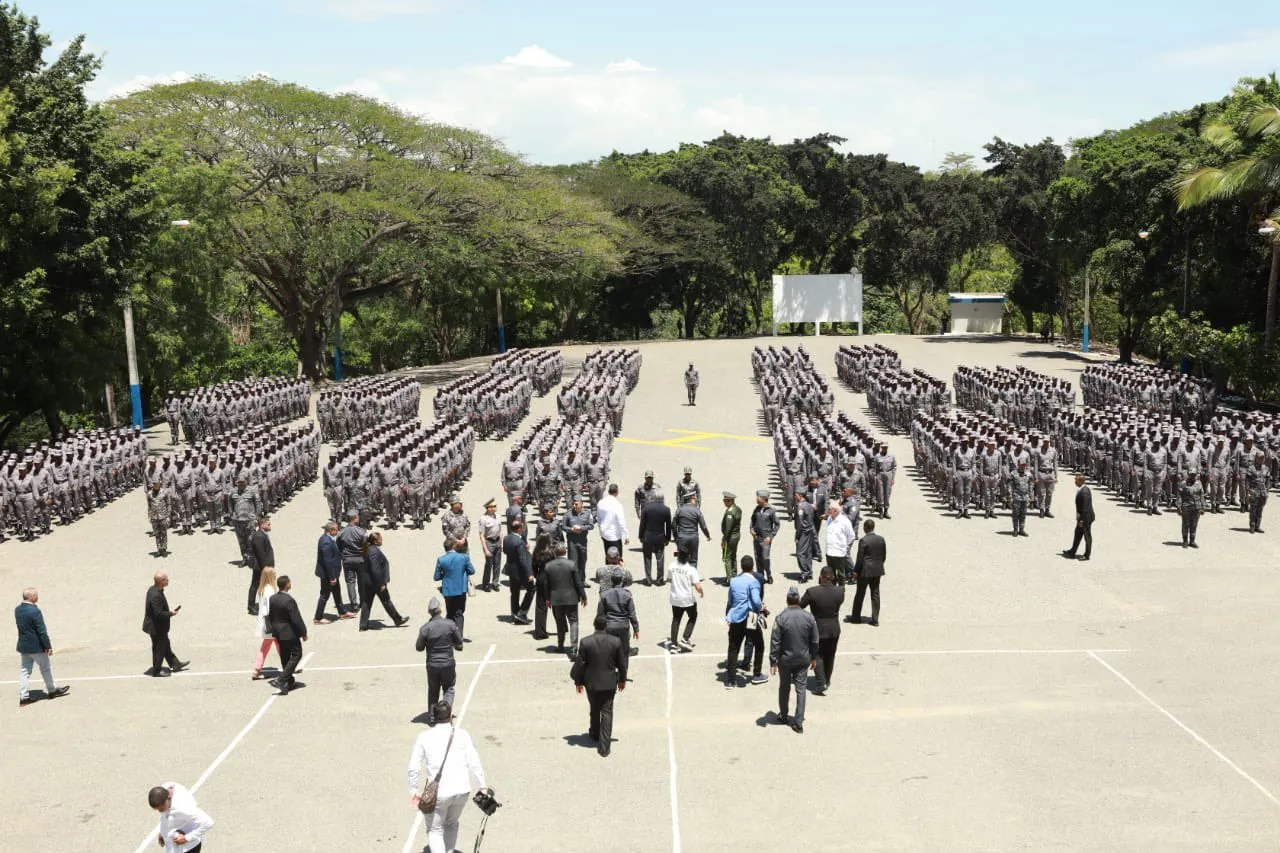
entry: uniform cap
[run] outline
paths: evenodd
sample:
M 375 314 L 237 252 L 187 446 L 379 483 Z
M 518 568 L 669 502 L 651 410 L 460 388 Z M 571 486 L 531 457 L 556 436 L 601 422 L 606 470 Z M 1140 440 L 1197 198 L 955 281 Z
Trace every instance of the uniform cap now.
M 736 499 L 736 495 L 729 491 L 725 491 L 722 493 L 724 499 Z
M 771 495 L 767 489 L 761 489 L 756 491 L 756 496 L 762 498 L 767 498 Z
M 650 478 L 654 477 L 654 472 L 651 470 L 646 470 L 644 474 L 645 478 Z
M 691 474 L 693 470 L 690 466 L 685 466 L 683 470 L 683 473 L 687 474 Z

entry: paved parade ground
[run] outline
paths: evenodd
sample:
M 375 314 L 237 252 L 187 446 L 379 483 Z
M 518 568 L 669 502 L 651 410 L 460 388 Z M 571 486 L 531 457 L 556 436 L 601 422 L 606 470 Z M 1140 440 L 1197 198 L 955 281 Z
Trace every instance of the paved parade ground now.
M 899 463 L 892 518 L 877 524 L 889 548 L 880 627 L 845 624 L 831 690 L 809 698 L 804 735 L 772 723 L 777 683 L 724 691 L 716 664 L 725 657 L 724 586 L 708 583 L 691 654 L 668 656 L 661 645 L 671 622 L 667 590 L 634 586 L 642 636 L 628 689 L 617 697 L 613 755 L 603 760 L 586 739 L 587 703 L 572 687 L 567 659 L 506 620 L 508 593 L 478 593 L 469 602 L 456 701 L 502 808 L 489 822 L 484 851 L 1025 850 L 1280 850 L 1280 746 L 1277 618 L 1280 506 L 1266 510 L 1263 535 L 1248 535 L 1243 514 L 1205 515 L 1196 552 L 1178 547 L 1178 517 L 1135 512 L 1095 487 L 1094 559 L 1086 564 L 1061 558 L 1073 528 L 1069 472 L 1062 471 L 1054 519 L 1028 518 L 1028 538 L 1011 538 L 1009 518 L 960 520 L 940 510 L 913 475 L 908 438 L 888 436 Z M 430 576 L 442 539 L 437 515 L 423 531 L 386 531 L 392 596 L 412 626 L 357 633 L 355 620 L 310 627 L 301 689 L 283 697 L 248 676 L 257 644 L 234 533 L 170 536 L 171 558 L 153 559 L 143 493 L 139 490 L 35 543 L 0 543 L 0 584 L 14 607 L 24 586 L 36 585 L 55 649 L 54 674 L 73 688 L 69 697 L 18 709 L 14 654 L 0 739 L 4 763 L 0 851 L 155 850 L 146 790 L 167 779 L 198 787 L 197 801 L 215 820 L 205 851 L 419 851 L 426 839 L 409 806 L 405 767 L 426 707 L 423 661 L 412 645 L 436 588 Z M 719 577 L 720 492 L 735 491 L 747 516 L 755 490 L 771 483 L 772 444 L 760 431 L 749 353 L 755 344 L 797 345 L 799 338 L 642 344 L 644 364 L 612 456 L 624 506 L 649 467 L 671 501 L 683 466 L 692 465 L 714 540 L 703 546 L 702 574 Z M 836 394 L 836 407 L 885 436 L 859 396 L 836 381 L 833 354 L 839 344 L 879 341 L 948 383 L 957 364 L 1023 366 L 1077 382 L 1084 363 L 1072 353 L 1023 341 L 889 337 L 802 339 Z M 279 572 L 290 574 L 305 618 L 313 607 L 315 548 L 327 508 L 317 481 L 275 513 L 272 533 Z M 159 567 L 169 572 L 174 648 L 193 668 L 168 680 L 146 678 L 150 644 L 141 629 L 145 591 Z M 486 498 L 502 499 L 498 469 L 509 445 L 536 417 L 556 413 L 553 391 L 506 441 L 480 441 L 462 500 L 474 523 Z M 791 522 L 784 516 L 765 602 L 778 613 L 794 569 Z M 431 421 L 432 384 L 484 360 L 422 370 L 422 416 Z M 697 407 L 686 406 L 681 374 L 691 360 L 702 375 Z M 481 812 L 469 805 L 458 846 L 470 852 Z M 565 348 L 569 378 L 589 348 Z M 603 563 L 598 537 L 592 534 L 591 569 Z M 626 565 L 642 577 L 641 556 L 633 549 Z M 155 451 L 168 439 L 163 427 L 150 432 Z M 473 562 L 483 562 L 473 531 Z

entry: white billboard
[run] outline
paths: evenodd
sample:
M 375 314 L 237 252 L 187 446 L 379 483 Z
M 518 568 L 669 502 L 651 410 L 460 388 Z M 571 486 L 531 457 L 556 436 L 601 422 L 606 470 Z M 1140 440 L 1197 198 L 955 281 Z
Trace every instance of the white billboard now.
M 776 336 L 779 323 L 824 322 L 857 322 L 862 334 L 862 275 L 856 270 L 849 274 L 831 275 L 773 275 L 773 331 Z

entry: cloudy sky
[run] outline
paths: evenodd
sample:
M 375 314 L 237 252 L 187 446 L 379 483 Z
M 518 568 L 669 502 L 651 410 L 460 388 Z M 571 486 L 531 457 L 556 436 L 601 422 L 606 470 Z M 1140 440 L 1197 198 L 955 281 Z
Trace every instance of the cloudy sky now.
M 23 11 L 36 15 L 56 43 L 81 33 L 106 62 L 92 93 L 101 99 L 152 83 L 203 75 L 227 80 L 262 74 L 327 91 L 350 90 L 381 98 L 428 117 L 485 131 L 536 162 L 559 163 L 591 159 L 613 151 L 660 150 L 717 136 L 721 131 L 786 140 L 827 131 L 847 138 L 846 150 L 881 153 L 931 169 L 949 151 L 977 154 L 994 135 L 1022 143 L 1052 137 L 1061 142 L 1225 95 L 1239 77 L 1269 74 L 1280 65 L 1280 18 L 1253 4 L 1078 0 L 1070 4 L 994 2 L 757 2 L 753 0 L 648 0 L 644 3 L 565 0 L 213 0 L 198 4 L 142 0 L 18 0 Z

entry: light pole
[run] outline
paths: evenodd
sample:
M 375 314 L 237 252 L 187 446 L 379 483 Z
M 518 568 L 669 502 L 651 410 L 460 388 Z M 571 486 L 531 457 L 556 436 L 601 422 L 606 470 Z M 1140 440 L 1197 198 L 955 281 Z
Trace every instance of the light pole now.
M 506 353 L 505 329 L 503 313 L 502 292 L 501 287 L 497 287 L 495 292 L 496 296 L 496 304 L 497 326 L 498 348 L 500 354 Z
M 1082 353 L 1088 353 L 1090 341 L 1090 291 L 1089 268 L 1087 262 L 1084 271 L 1084 301 L 1082 331 L 1081 337 L 1082 349 Z
M 123 305 L 123 315 L 131 406 L 131 425 L 140 428 L 143 424 L 142 403 L 137 358 L 131 294 L 126 296 Z M 191 223 L 188 219 L 175 219 L 170 222 L 171 227 L 182 229 L 190 228 Z
M 1264 333 L 1264 346 L 1269 351 L 1274 341 L 1274 330 L 1276 318 L 1276 291 L 1277 279 L 1280 275 L 1280 239 L 1277 239 L 1277 225 L 1272 219 L 1266 219 L 1258 230 L 1259 234 L 1270 238 L 1272 246 L 1272 260 L 1268 283 L 1266 314 Z

